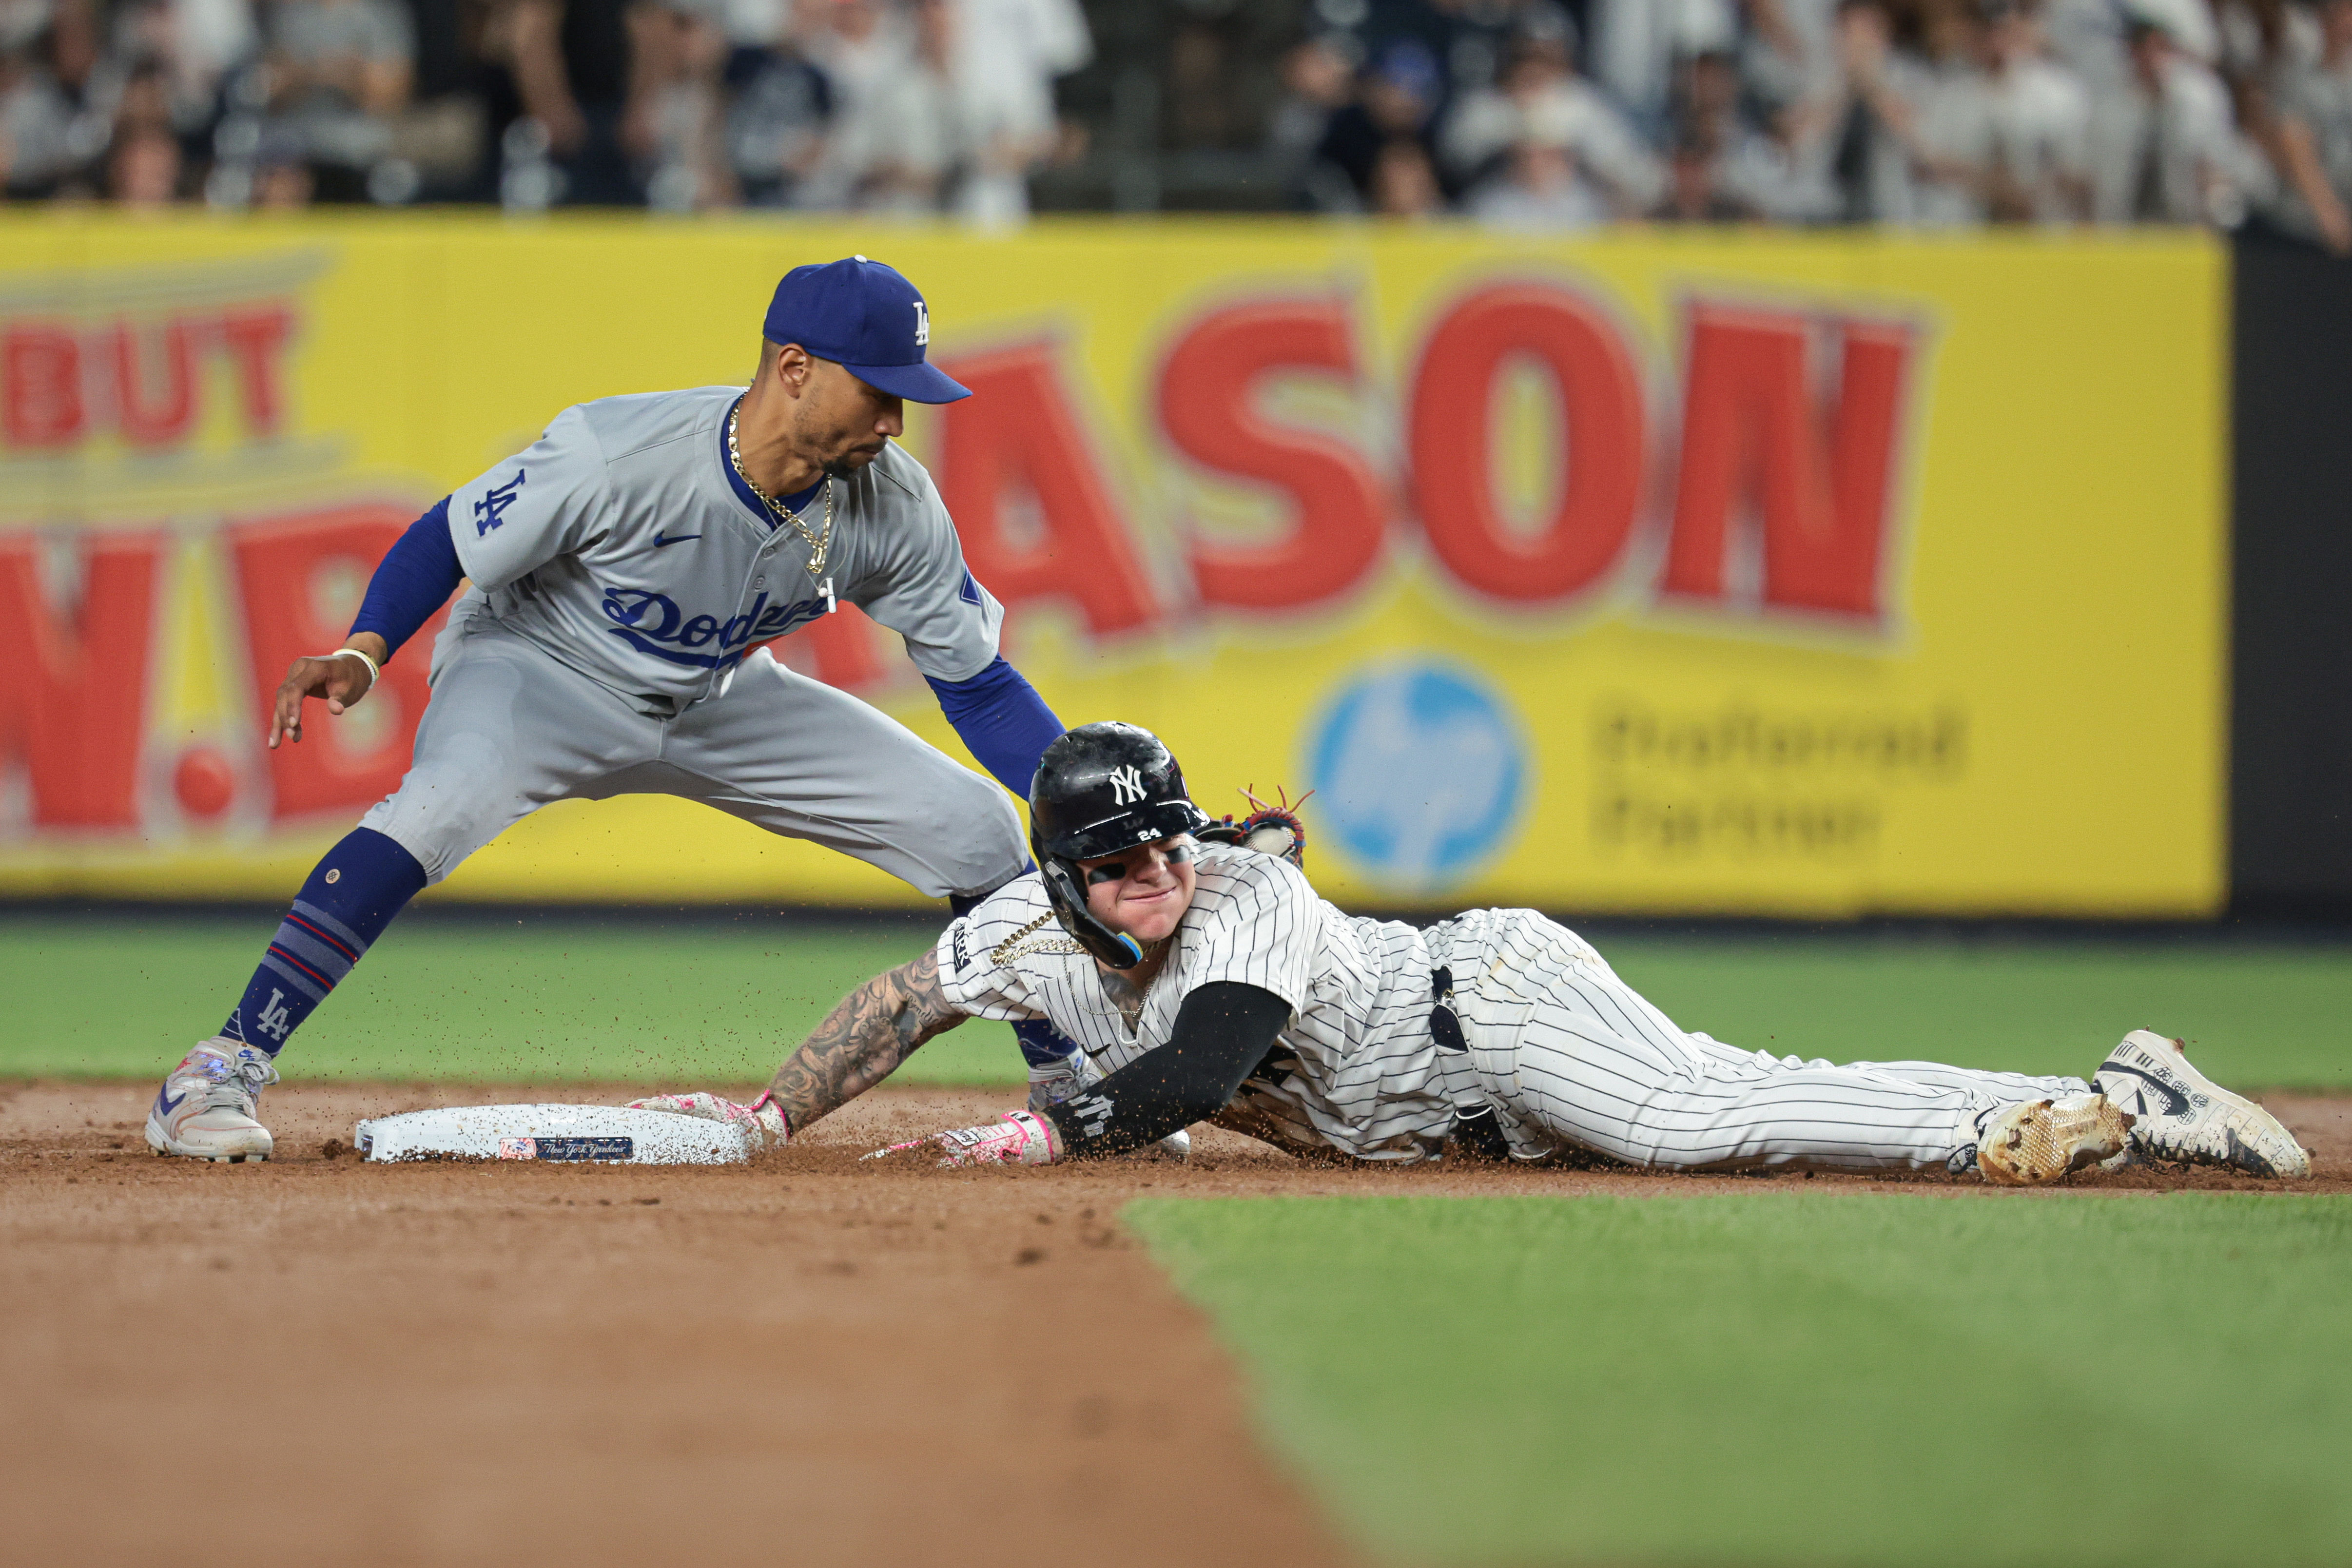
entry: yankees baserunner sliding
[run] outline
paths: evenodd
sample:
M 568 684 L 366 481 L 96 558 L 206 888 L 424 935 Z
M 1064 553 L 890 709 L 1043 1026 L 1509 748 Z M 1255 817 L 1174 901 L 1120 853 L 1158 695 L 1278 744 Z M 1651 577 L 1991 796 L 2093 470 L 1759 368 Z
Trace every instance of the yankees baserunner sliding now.
M 1572 932 L 1529 909 L 1473 909 L 1426 928 L 1348 916 L 1318 896 L 1293 859 L 1199 836 L 1256 839 L 1255 820 L 1221 832 L 1188 797 L 1176 759 L 1148 732 L 1123 725 L 1087 725 L 1046 748 L 1031 792 L 1033 870 L 950 923 L 930 952 L 855 991 L 780 1069 L 768 1093 L 749 1107 L 698 1093 L 638 1103 L 757 1124 L 770 1140 L 786 1139 L 883 1078 L 926 1040 L 970 1017 L 1047 1021 L 1080 1044 L 1103 1076 L 1072 1099 L 895 1148 L 941 1154 L 943 1164 L 1044 1163 L 1129 1151 L 1195 1121 L 1213 1121 L 1302 1154 L 1399 1163 L 1468 1155 L 1536 1161 L 1575 1150 L 1650 1168 L 1976 1172 L 1996 1184 L 2038 1185 L 2089 1165 L 2133 1157 L 2210 1164 L 2264 1177 L 2308 1176 L 2308 1155 L 2266 1111 L 2204 1079 L 2173 1041 L 2142 1030 L 2128 1034 L 2089 1080 L 1960 1069 L 1916 1060 L 1840 1065 L 1748 1051 L 1676 1027 Z
M 608 398 L 563 410 L 533 445 L 461 486 L 418 519 L 379 565 L 345 647 L 297 662 L 278 692 L 269 744 L 301 739 L 304 700 L 321 696 L 336 715 L 364 697 L 381 667 L 468 580 L 432 652 L 432 693 L 404 782 L 323 858 L 299 893 L 220 1032 L 197 1045 L 166 1080 L 145 1127 L 156 1152 L 226 1161 L 268 1157 L 273 1145 L 256 1105 L 278 1051 L 409 900 L 519 819 L 554 800 L 674 794 L 865 860 L 961 908 L 1016 875 L 1027 862 L 1018 815 L 1003 791 L 866 705 L 777 664 L 762 644 L 848 602 L 898 633 L 971 752 L 1014 793 L 1026 795 L 1041 752 L 1063 727 L 997 649 L 1002 609 L 966 568 L 953 525 L 926 470 L 898 447 L 905 400 L 944 403 L 971 394 L 929 361 L 929 309 L 896 270 L 861 256 L 788 272 L 768 307 L 752 383 Z M 1039 1104 L 1076 1087 L 1080 1062 L 1037 1021 L 1018 1029 Z

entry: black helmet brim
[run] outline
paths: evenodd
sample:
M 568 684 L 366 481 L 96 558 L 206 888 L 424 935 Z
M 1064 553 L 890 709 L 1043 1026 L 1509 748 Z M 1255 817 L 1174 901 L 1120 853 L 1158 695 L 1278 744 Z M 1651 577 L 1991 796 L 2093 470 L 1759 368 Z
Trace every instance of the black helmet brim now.
M 1036 846 L 1047 854 L 1074 861 L 1118 855 L 1138 845 L 1198 831 L 1210 824 L 1208 815 L 1189 800 L 1179 799 L 1130 808 L 1100 821 L 1069 828 Z

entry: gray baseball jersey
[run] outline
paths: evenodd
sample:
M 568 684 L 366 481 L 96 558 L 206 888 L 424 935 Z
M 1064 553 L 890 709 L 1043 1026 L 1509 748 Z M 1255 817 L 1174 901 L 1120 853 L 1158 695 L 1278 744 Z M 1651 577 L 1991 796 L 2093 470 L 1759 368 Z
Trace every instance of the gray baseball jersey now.
M 795 528 L 781 526 L 733 473 L 725 447 L 726 418 L 743 389 L 718 386 L 603 399 L 564 410 L 534 444 L 452 493 L 448 520 L 462 567 L 498 622 L 606 686 L 670 711 L 725 692 L 746 650 L 828 612 L 836 601 L 855 604 L 904 638 L 910 658 L 926 675 L 951 683 L 975 676 L 996 658 L 1003 610 L 967 570 L 953 526 L 926 470 L 893 444 L 851 479 L 832 481 L 833 534 L 824 574 L 810 573 L 811 546 Z M 822 535 L 826 500 L 822 490 L 804 510 L 808 528 Z
M 902 634 L 917 667 L 943 680 L 969 679 L 994 661 L 1003 611 L 966 571 L 954 529 L 925 470 L 893 444 L 835 491 L 829 559 L 821 579 L 809 573 L 809 543 L 791 527 L 769 528 L 767 508 L 734 476 L 724 450 L 725 418 L 740 390 L 717 387 L 603 400 L 565 410 L 537 444 L 452 494 L 448 525 L 471 587 L 454 609 L 432 654 L 432 693 L 403 785 L 362 820 L 409 850 L 436 883 L 508 826 L 553 800 L 671 793 L 865 860 L 931 895 L 985 893 L 1016 874 L 1028 858 L 1019 820 L 1006 793 L 874 708 L 749 650 L 848 601 Z M 809 507 L 811 529 L 823 530 L 823 497 Z
M 1433 969 L 1446 967 L 1477 1093 L 1496 1113 L 1515 1154 L 1533 1157 L 1569 1144 L 1647 1167 L 1697 1169 L 1794 1165 L 1853 1171 L 1939 1168 L 1970 1147 L 1984 1113 L 2025 1100 L 2085 1092 L 2082 1080 L 1976 1071 L 1916 1061 L 1840 1065 L 1745 1051 L 1682 1029 L 1625 983 L 1582 937 L 1530 909 L 1475 909 L 1425 929 L 1347 915 L 1322 900 L 1289 862 L 1244 849 L 1202 845 L 1196 857 L 1198 892 L 1131 1031 L 1093 960 L 1059 928 L 1034 873 L 1009 883 L 945 930 L 936 949 L 944 995 L 961 1012 L 1005 1020 L 1045 1017 L 1110 1071 L 1168 1041 L 1184 995 L 1202 984 L 1230 980 L 1270 990 L 1295 1009 L 1266 1066 L 1244 1082 L 1227 1119 L 1279 1145 L 1324 1147 L 1367 1159 L 1413 1161 L 1438 1151 L 1455 1114 L 1446 1064 L 1431 1031 Z

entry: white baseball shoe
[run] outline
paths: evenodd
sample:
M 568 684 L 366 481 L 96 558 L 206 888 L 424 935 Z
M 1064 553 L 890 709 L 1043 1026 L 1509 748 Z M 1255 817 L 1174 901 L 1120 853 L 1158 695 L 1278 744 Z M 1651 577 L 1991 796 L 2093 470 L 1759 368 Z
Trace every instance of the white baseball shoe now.
M 2128 1033 L 2093 1076 L 2099 1089 L 2135 1117 L 2131 1136 L 2134 1148 L 2146 1158 L 2216 1166 L 2261 1177 L 2303 1178 L 2311 1174 L 2309 1155 L 2280 1123 L 2259 1105 L 2213 1083 L 2187 1061 L 2181 1042 L 2143 1029 Z
M 1032 1066 L 1029 1070 L 1030 1086 L 1026 1109 L 1036 1113 L 1067 1100 L 1101 1080 L 1104 1075 L 1083 1051 L 1075 1051 L 1056 1063 L 1044 1067 Z M 1190 1132 L 1181 1129 L 1159 1141 L 1156 1148 L 1165 1156 L 1181 1161 L 1190 1158 Z
M 2103 1094 L 2093 1092 L 2025 1103 L 2005 1108 L 1989 1119 L 1980 1131 L 1976 1154 L 1977 1167 L 1984 1181 L 1998 1185 L 2029 1186 L 2045 1184 L 2069 1173 L 2109 1160 L 2126 1151 L 2133 1118 Z
M 256 1118 L 259 1092 L 279 1078 L 268 1056 L 253 1047 L 222 1036 L 198 1043 L 165 1080 L 145 1124 L 145 1139 L 154 1153 L 220 1162 L 266 1161 L 275 1146 L 271 1133 Z

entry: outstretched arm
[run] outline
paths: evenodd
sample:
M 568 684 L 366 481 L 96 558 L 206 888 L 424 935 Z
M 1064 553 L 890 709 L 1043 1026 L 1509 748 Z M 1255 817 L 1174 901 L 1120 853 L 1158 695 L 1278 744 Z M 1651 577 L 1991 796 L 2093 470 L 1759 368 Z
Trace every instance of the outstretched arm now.
M 1063 726 L 1030 684 L 1000 654 L 986 669 L 966 681 L 950 683 L 927 677 L 947 717 L 975 758 L 1013 793 L 1025 801 L 1044 748 L 1063 733 Z
M 1149 1145 L 1176 1130 L 1216 1115 L 1232 1101 L 1244 1081 L 1264 1061 L 1293 1012 L 1288 1001 L 1258 987 L 1221 980 L 1202 986 L 1184 997 L 1168 1042 L 1141 1055 L 1066 1102 L 1049 1107 L 1043 1113 L 1058 1133 L 1063 1158 L 1099 1157 Z
M 883 1081 L 922 1043 L 964 1021 L 967 1016 L 950 1004 L 940 985 L 937 953 L 929 949 L 914 960 L 875 977 L 848 995 L 784 1062 L 772 1080 L 766 1102 L 779 1109 L 794 1134 Z
M 922 1147 L 944 1150 L 941 1165 L 1045 1164 L 1066 1158 L 1098 1157 L 1147 1146 L 1194 1121 L 1208 1120 L 1229 1103 L 1250 1073 L 1264 1061 L 1292 1013 L 1290 1004 L 1271 991 L 1239 982 L 1212 982 L 1186 995 L 1168 1042 L 1150 1050 L 1069 1099 L 1037 1112 L 1015 1111 L 992 1125 L 955 1130 L 888 1146 L 866 1157 L 886 1157 Z
M 339 715 L 368 695 L 378 671 L 455 592 L 464 578 L 448 525 L 449 499 L 446 497 L 410 527 L 379 563 L 343 649 L 358 649 L 366 659 L 354 659 L 346 653 L 297 659 L 275 695 L 268 746 L 278 747 L 281 737 L 299 743 L 302 737 L 302 704 L 309 698 L 326 698 L 330 713 Z

